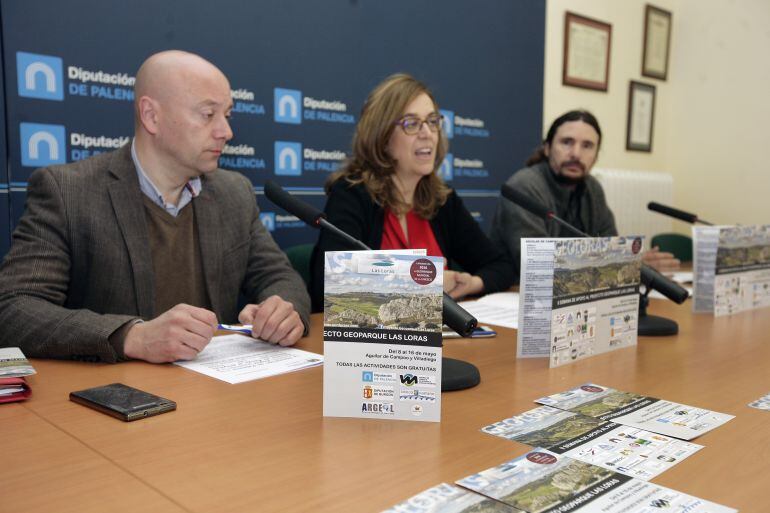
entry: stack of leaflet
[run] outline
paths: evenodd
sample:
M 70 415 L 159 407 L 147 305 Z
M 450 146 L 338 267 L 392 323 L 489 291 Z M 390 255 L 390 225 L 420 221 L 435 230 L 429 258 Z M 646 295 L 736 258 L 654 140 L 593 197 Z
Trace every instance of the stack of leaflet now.
M 35 374 L 36 372 L 19 348 L 11 347 L 13 348 L 0 348 L 0 403 L 13 402 L 27 399 L 31 393 L 30 389 L 26 381 L 25 376 Z
M 393 507 L 387 512 L 434 513 L 522 512 L 529 513 L 648 513 L 661 510 L 694 513 L 733 513 L 737 510 L 651 483 L 651 479 L 704 448 L 688 441 L 729 421 L 734 416 L 587 383 L 573 389 L 536 400 L 542 406 L 484 427 L 483 432 L 533 446 L 533 450 L 522 456 L 457 481 L 454 486 L 444 483 L 424 491 Z

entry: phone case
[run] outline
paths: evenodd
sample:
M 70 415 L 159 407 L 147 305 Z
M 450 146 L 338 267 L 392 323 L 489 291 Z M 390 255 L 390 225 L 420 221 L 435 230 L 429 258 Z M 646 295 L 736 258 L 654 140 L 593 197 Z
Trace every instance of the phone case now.
M 70 400 L 128 422 L 174 410 L 176 409 L 176 403 L 172 401 L 137 389 L 120 383 L 111 384 L 70 393 Z

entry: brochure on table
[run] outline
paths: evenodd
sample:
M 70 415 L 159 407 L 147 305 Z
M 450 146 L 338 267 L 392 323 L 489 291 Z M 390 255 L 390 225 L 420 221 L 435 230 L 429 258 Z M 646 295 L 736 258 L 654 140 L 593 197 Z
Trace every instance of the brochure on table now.
M 325 416 L 431 421 L 440 422 L 443 289 L 443 259 L 403 252 L 358 251 L 354 252 L 326 252 L 325 257 L 324 323 L 324 355 L 323 408 Z
M 595 418 L 546 406 L 543 406 L 481 428 L 483 432 L 536 447 L 544 447 L 557 454 L 563 455 L 643 480 L 649 480 L 701 449 L 701 445 L 686 442 L 640 429 L 600 420 Z
M 694 297 L 693 308 L 695 312 L 712 313 L 716 316 L 730 315 L 738 312 L 770 306 L 770 225 L 754 225 L 752 226 L 717 226 L 693 227 L 694 263 Z
M 522 238 L 521 243 L 522 258 L 517 358 L 549 356 L 550 368 L 609 351 L 636 345 L 639 297 L 642 239 L 638 237 L 607 237 L 603 238 L 548 239 Z
M 519 511 L 504 504 L 487 497 L 453 485 L 443 483 L 424 491 L 381 513 L 519 513 Z
M 770 392 L 764 396 L 748 404 L 750 407 L 763 410 L 770 410 Z
M 529 513 L 566 513 L 570 512 L 581 513 L 650 513 L 656 511 L 669 511 L 695 513 L 728 513 L 736 510 L 609 470 L 543 449 L 539 448 L 518 458 L 457 481 L 459 485 Z
M 537 403 L 585 415 L 603 420 L 610 420 L 620 424 L 686 440 L 690 440 L 711 430 L 731 420 L 734 416 L 641 395 L 621 391 L 591 383 L 587 383 L 573 389 L 536 400 Z

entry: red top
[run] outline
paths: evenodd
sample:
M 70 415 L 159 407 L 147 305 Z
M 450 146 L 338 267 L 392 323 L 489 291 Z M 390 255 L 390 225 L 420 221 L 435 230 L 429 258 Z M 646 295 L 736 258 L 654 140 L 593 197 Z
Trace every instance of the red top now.
M 428 220 L 423 219 L 410 210 L 406 215 L 406 220 L 407 230 L 409 234 L 409 240 L 407 240 L 400 223 L 398 219 L 389 209 L 385 209 L 385 215 L 382 239 L 380 249 L 426 249 L 428 256 L 442 257 L 444 256 L 438 244 L 432 229 Z

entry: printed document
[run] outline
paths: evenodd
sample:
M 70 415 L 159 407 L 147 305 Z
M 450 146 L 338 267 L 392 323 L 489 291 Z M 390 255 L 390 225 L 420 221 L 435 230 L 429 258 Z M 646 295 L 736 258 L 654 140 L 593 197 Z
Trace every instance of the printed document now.
M 177 361 L 175 364 L 220 380 L 233 384 L 259 379 L 323 364 L 323 356 L 291 347 L 282 347 L 239 334 L 215 336 L 194 361 Z

